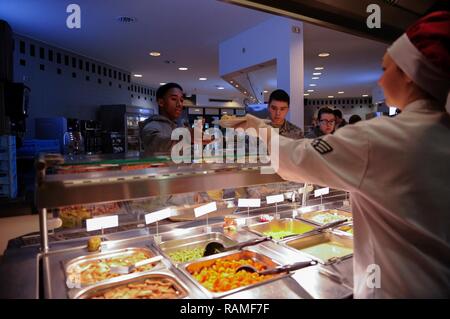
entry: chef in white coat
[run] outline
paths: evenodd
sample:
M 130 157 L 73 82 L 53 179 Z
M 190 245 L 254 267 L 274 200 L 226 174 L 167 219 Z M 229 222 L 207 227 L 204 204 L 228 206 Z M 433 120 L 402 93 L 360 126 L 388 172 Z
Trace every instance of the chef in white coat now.
M 450 41 L 450 12 L 439 11 L 422 18 L 407 30 L 388 50 L 383 58 L 382 67 L 384 72 L 378 83 L 384 90 L 387 105 L 397 106 L 403 112 L 394 118 L 382 117 L 344 127 L 334 134 L 315 139 L 292 140 L 279 136 L 279 147 L 278 174 L 287 180 L 325 185 L 350 192 L 354 221 L 354 298 L 450 298 L 450 108 L 445 106 L 450 86 L 450 53 L 447 46 Z M 247 115 L 247 121 L 238 126 L 244 129 L 266 127 L 260 119 Z

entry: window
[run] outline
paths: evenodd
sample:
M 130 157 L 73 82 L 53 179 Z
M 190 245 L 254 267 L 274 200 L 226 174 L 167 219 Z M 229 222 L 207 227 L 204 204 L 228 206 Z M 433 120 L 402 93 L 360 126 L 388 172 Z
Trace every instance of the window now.
M 21 40 L 20 43 L 20 52 L 21 54 L 25 54 L 25 42 Z
M 77 61 L 75 57 L 72 57 L 72 67 L 75 68 L 76 68 L 77 65 Z
M 57 53 L 56 58 L 58 64 L 61 64 L 61 53 Z
M 64 60 L 64 64 L 67 66 L 69 66 L 69 56 L 67 55 L 65 55 Z
M 90 64 L 87 60 L 85 63 L 86 72 L 87 71 L 91 70 L 90 69 Z
M 41 59 L 45 59 L 45 49 L 42 47 L 40 47 L 40 57 Z
M 34 44 L 30 44 L 30 56 L 34 57 L 35 55 L 35 46 Z
M 78 61 L 78 65 L 80 70 L 83 70 L 83 62 L 80 58 Z

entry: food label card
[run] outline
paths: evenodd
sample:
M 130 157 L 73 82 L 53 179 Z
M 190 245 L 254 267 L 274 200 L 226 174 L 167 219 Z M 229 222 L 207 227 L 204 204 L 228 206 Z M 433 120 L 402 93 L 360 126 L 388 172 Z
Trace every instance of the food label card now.
M 86 220 L 86 229 L 88 232 L 91 231 L 109 228 L 116 227 L 118 227 L 118 215 L 114 215 L 112 216 L 107 216 L 89 219 Z
M 150 224 L 164 219 L 168 218 L 172 216 L 172 210 L 171 208 L 167 208 L 165 209 L 151 213 L 145 215 L 145 220 L 146 224 Z
M 194 213 L 196 218 L 210 213 L 216 211 L 217 211 L 217 207 L 216 202 L 211 202 L 211 203 L 198 207 L 194 209 Z
M 315 190 L 314 195 L 316 197 L 324 195 L 329 194 L 329 187 L 325 188 L 323 188 Z
M 260 207 L 261 205 L 261 200 L 259 199 L 239 199 L 238 202 L 238 207 Z

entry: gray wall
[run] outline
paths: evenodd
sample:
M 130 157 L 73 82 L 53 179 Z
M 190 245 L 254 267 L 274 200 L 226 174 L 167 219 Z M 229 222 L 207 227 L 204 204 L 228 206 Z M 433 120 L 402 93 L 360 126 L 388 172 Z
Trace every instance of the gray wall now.
M 130 77 L 130 72 L 76 54 L 72 52 L 66 51 L 20 35 L 14 35 L 14 82 L 23 82 L 31 89 L 29 115 L 27 122 L 27 128 L 26 137 L 34 138 L 34 118 L 58 116 L 71 117 L 86 120 L 95 120 L 97 110 L 101 104 L 124 104 L 150 108 L 156 108 L 154 93 L 155 89 L 132 83 Z M 65 64 L 65 55 L 69 58 L 68 65 Z M 75 58 L 76 66 L 72 65 L 72 58 Z M 58 61 L 58 52 L 61 56 L 61 61 Z M 34 48 L 34 57 L 31 49 L 32 44 Z M 95 63 L 95 72 L 91 67 Z M 85 69 L 89 62 L 89 70 Z M 82 64 L 82 69 L 80 69 L 80 60 Z M 43 49 L 43 57 L 40 56 Z

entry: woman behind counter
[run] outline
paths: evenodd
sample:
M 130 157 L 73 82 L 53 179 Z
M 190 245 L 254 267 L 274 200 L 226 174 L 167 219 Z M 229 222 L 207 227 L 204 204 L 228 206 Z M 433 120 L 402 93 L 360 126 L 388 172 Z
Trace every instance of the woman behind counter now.
M 384 117 L 345 126 L 334 133 L 311 140 L 307 139 L 294 141 L 280 136 L 279 163 L 278 174 L 287 180 L 326 185 L 351 192 L 352 206 L 354 221 L 354 298 L 450 298 L 450 102 L 448 98 L 450 86 L 450 12 L 440 11 L 428 15 L 415 23 L 388 50 L 382 61 L 383 74 L 378 83 L 383 88 L 387 105 L 398 107 L 403 112 L 394 118 Z M 244 129 L 251 127 L 267 127 L 264 122 L 247 114 L 247 123 L 239 125 Z

